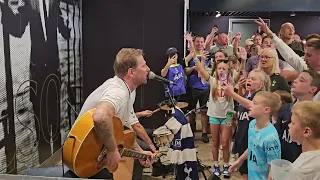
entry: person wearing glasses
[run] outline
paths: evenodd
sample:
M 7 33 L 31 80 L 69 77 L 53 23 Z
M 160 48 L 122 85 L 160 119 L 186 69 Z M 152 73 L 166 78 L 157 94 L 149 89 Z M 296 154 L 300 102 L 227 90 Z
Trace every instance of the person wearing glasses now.
M 270 76 L 271 82 L 271 84 L 270 91 L 273 92 L 277 90 L 281 90 L 285 91 L 290 92 L 290 88 L 287 82 L 284 78 L 284 77 L 280 75 L 280 71 L 278 55 L 276 49 L 266 48 L 261 51 L 261 52 L 259 59 L 258 69 L 263 70 L 266 74 Z

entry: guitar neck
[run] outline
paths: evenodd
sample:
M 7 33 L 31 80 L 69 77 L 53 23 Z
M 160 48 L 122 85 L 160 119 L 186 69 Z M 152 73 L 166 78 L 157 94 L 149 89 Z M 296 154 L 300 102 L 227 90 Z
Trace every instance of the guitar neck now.
M 126 149 L 122 149 L 120 154 L 123 156 L 127 157 L 131 157 L 135 159 L 141 159 L 145 160 L 151 157 L 149 156 L 151 155 L 148 155 L 134 151 L 135 150 Z

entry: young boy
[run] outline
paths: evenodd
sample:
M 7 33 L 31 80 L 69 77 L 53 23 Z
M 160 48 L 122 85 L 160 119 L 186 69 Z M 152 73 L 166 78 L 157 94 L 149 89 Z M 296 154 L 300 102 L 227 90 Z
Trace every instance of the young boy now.
M 319 180 L 320 178 L 320 123 L 319 119 L 320 115 L 320 102 L 306 101 L 302 102 L 299 102 L 294 105 L 292 109 L 292 115 L 291 122 L 289 125 L 289 130 L 292 140 L 301 144 L 302 146 L 302 154 L 296 159 L 292 165 L 292 177 L 289 178 L 293 180 L 297 179 Z
M 267 180 L 269 175 L 269 171 L 270 165 L 272 160 L 276 159 L 280 159 L 281 155 L 280 141 L 276 130 L 270 121 L 270 116 L 279 109 L 280 100 L 278 96 L 270 92 L 264 91 L 260 91 L 254 97 L 249 109 L 249 116 L 255 118 L 255 120 L 252 120 L 249 125 L 248 136 L 248 148 L 240 157 L 229 169 L 230 172 L 232 172 L 240 167 L 247 158 L 248 160 L 248 179 L 257 180 Z
M 275 126 L 278 132 L 280 138 L 281 144 L 281 152 L 282 157 L 281 158 L 289 161 L 294 162 L 301 153 L 301 145 L 296 142 L 293 142 L 290 136 L 288 124 L 289 125 L 291 121 L 291 109 L 294 103 L 290 103 L 282 106 L 279 112 L 278 119 L 274 126 Z M 297 102 L 306 101 L 312 101 L 315 94 L 317 94 L 320 89 L 320 74 L 315 71 L 311 70 L 306 70 L 301 72 L 296 80 L 293 81 L 291 91 L 295 95 Z

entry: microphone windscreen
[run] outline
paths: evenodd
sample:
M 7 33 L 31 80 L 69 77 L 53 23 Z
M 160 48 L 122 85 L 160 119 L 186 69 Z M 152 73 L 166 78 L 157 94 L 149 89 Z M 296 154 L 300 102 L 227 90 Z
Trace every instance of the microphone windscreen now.
M 155 74 L 154 72 L 150 71 L 148 74 L 148 78 L 150 79 L 154 79 L 156 75 Z

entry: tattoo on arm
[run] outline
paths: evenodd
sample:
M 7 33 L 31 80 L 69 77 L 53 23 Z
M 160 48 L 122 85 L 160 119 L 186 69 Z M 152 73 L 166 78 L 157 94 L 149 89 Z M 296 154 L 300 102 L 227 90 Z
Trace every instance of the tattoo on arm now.
M 115 140 L 113 133 L 113 123 L 112 119 L 114 115 L 114 108 L 112 104 L 105 102 L 100 102 L 96 107 L 96 109 L 93 115 L 94 124 L 94 128 L 98 136 L 103 142 L 108 153 L 116 150 L 117 148 Z

